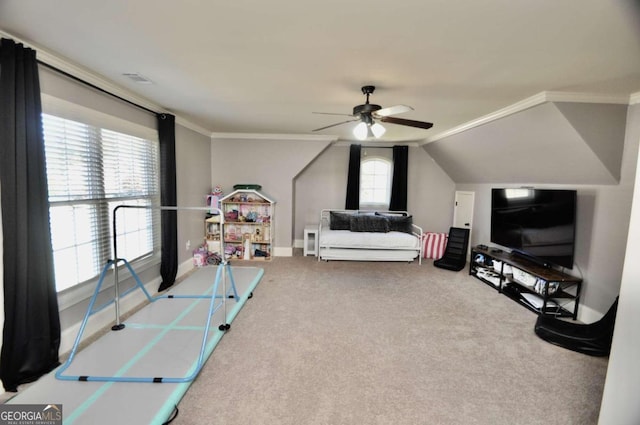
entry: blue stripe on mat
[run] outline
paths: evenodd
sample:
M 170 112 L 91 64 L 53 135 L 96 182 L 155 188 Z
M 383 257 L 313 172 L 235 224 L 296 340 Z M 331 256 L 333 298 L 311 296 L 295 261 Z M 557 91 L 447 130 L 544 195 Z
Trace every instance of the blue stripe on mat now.
M 150 424 L 163 424 L 170 416 L 188 389 L 192 382 L 188 382 L 179 384 L 172 394 L 169 396 L 162 409 L 160 409 Z M 248 297 L 260 281 L 264 273 L 264 269 L 259 269 L 258 274 L 250 284 L 247 290 L 243 295 L 240 300 L 232 310 L 228 316 L 228 323 L 232 323 L 234 319 L 247 301 Z M 208 359 L 224 333 L 220 331 L 219 335 L 215 335 L 211 342 L 206 346 L 206 358 Z M 197 359 L 195 360 L 193 368 L 197 365 Z
M 151 341 L 117 372 L 114 376 L 120 376 L 125 372 L 145 354 L 170 330 L 176 330 L 180 329 L 189 330 L 204 330 L 204 327 L 190 326 L 175 326 L 203 299 L 198 299 L 188 307 L 170 324 L 158 326 L 165 330 Z M 164 383 L 159 385 L 177 385 L 176 389 L 170 394 L 165 402 L 153 419 L 149 424 L 163 424 L 170 416 L 173 412 L 175 407 L 184 395 L 192 382 L 188 382 L 175 384 L 169 383 Z M 64 418 L 64 424 L 73 424 L 84 413 L 114 384 L 119 382 L 106 382 L 98 389 L 69 415 Z M 228 312 L 226 322 L 230 324 L 232 322 L 246 302 L 248 297 L 260 281 L 264 273 L 264 269 L 257 269 L 258 272 L 256 276 L 250 283 L 245 292 L 235 304 L 232 310 Z M 203 364 L 208 359 L 221 339 L 225 332 L 214 328 L 215 332 L 212 338 L 205 347 Z M 189 370 L 190 374 L 197 367 L 198 361 L 197 357 Z M 133 327 L 148 327 L 145 325 L 140 325 L 134 324 Z

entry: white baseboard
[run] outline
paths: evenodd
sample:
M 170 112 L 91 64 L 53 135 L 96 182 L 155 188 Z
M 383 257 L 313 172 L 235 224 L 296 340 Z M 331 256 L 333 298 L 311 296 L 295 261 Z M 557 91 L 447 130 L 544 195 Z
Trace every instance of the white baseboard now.
M 295 242 L 294 243 L 293 247 L 296 248 L 304 248 L 304 240 L 302 239 L 297 239 L 293 241 Z
M 182 277 L 182 276 L 190 271 L 195 268 L 192 257 L 179 265 L 176 279 L 178 279 Z
M 577 320 L 581 322 L 586 324 L 595 322 L 599 320 L 603 317 L 604 313 L 602 313 L 596 310 L 582 304 L 578 308 L 578 316 Z
M 293 255 L 293 247 L 274 247 L 273 251 L 273 255 L 275 256 L 286 257 L 292 257 Z

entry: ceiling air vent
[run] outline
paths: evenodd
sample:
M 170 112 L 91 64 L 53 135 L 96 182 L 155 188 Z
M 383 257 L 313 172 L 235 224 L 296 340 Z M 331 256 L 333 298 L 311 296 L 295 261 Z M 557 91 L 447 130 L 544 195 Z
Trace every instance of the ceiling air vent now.
M 129 78 L 130 79 L 135 82 L 141 84 L 153 84 L 153 82 L 139 73 L 123 73 L 122 75 Z

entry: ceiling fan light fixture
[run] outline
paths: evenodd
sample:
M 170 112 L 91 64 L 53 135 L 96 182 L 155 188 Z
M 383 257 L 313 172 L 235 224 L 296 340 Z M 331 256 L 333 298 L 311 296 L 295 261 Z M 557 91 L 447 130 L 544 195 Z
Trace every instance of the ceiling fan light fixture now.
M 371 130 L 375 138 L 379 138 L 383 136 L 384 135 L 386 131 L 385 127 L 380 124 L 376 122 L 371 126 Z
M 370 95 L 375 91 L 375 86 L 362 86 L 362 92 L 366 97 L 366 103 L 354 106 L 352 114 L 342 114 L 315 112 L 324 114 L 335 115 L 346 115 L 355 118 L 349 120 L 329 125 L 312 130 L 315 131 L 320 131 L 340 125 L 357 121 L 361 121 L 353 130 L 354 137 L 360 140 L 365 140 L 372 136 L 379 140 L 385 133 L 387 129 L 376 121 L 412 127 L 423 129 L 430 129 L 433 125 L 432 123 L 407 119 L 397 118 L 392 115 L 395 115 L 413 110 L 412 107 L 405 105 L 399 105 L 383 108 L 379 105 L 370 103 Z
M 366 123 L 365 122 L 361 122 L 356 125 L 356 126 L 353 131 L 354 136 L 359 140 L 364 140 L 367 138 L 368 134 L 368 127 Z

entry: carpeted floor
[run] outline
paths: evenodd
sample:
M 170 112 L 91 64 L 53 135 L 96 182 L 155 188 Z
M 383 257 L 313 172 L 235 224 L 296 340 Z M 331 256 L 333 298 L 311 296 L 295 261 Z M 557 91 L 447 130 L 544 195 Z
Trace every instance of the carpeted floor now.
M 532 330 L 537 316 L 469 275 L 467 269 L 457 273 L 433 267 L 432 262 L 414 263 L 322 262 L 301 256 L 276 258 L 270 263 L 250 263 L 265 267 L 264 278 L 178 406 L 181 412 L 172 424 L 296 424 L 439 424 L 544 425 L 596 424 L 608 361 L 557 348 L 537 338 Z

